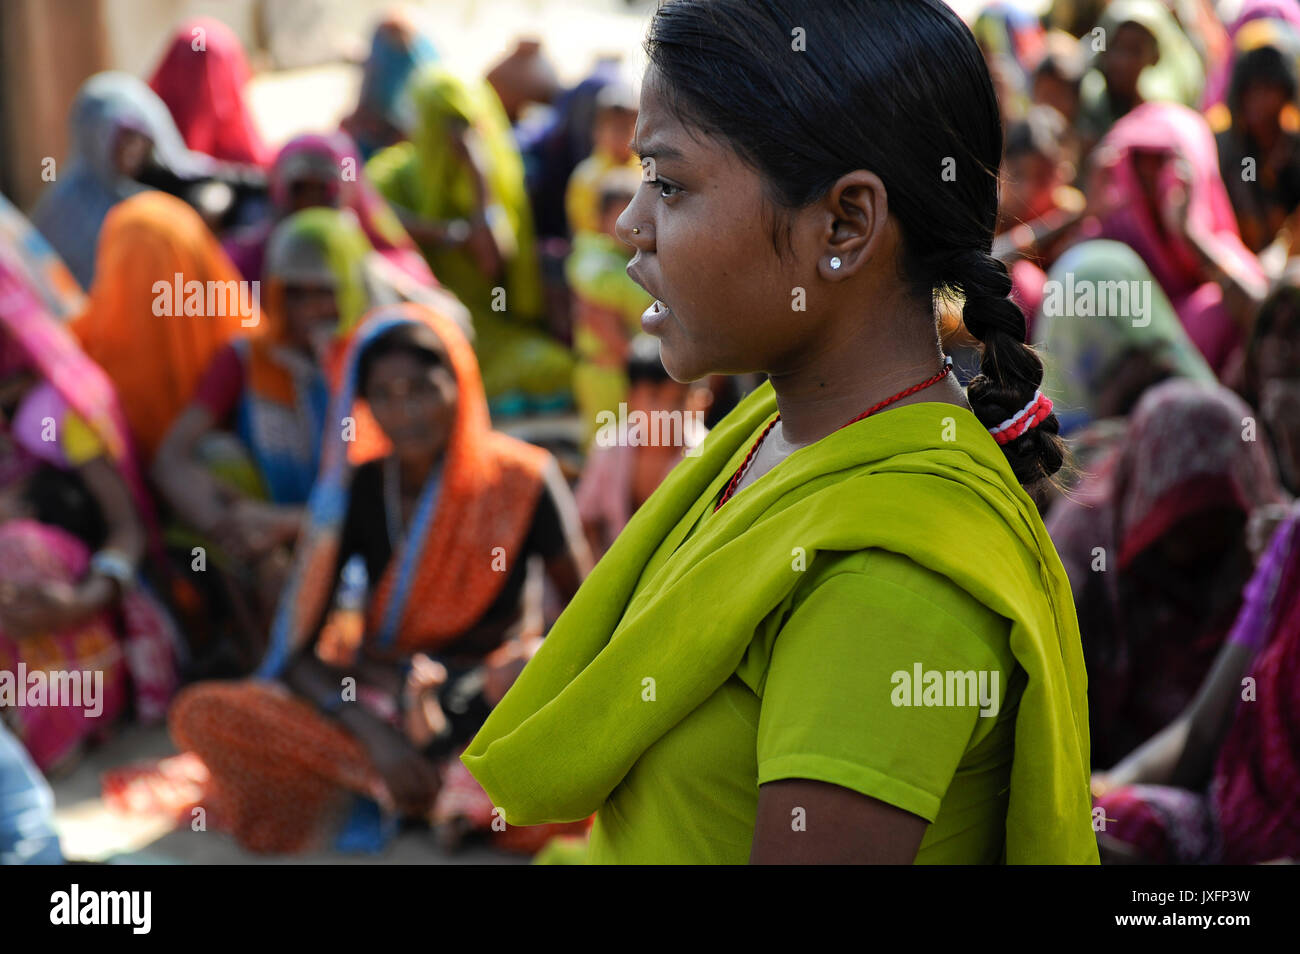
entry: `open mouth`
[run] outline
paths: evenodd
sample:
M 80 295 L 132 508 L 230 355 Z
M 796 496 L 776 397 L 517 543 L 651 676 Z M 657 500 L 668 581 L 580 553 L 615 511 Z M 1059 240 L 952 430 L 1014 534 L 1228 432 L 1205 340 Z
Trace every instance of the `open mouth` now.
M 671 315 L 671 308 L 660 298 L 656 294 L 656 290 L 649 285 L 642 277 L 638 266 L 640 262 L 640 253 L 627 265 L 627 273 L 636 284 L 655 297 L 654 301 L 644 312 L 641 319 L 643 330 L 649 333 L 653 333 L 655 328 Z
M 658 327 L 662 325 L 671 314 L 671 309 L 657 298 L 650 307 L 646 309 L 641 318 L 642 327 L 645 332 L 653 334 Z

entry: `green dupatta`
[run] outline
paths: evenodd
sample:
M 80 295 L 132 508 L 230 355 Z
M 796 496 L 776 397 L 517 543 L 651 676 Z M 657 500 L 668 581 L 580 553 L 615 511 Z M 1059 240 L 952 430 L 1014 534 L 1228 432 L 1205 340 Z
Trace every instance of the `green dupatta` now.
M 276 226 L 268 240 L 264 269 L 267 283 L 314 279 L 330 281 L 334 286 L 339 319 L 337 332 L 340 336 L 352 330 L 370 306 L 370 296 L 365 279 L 365 263 L 374 250 L 354 214 L 349 211 L 323 207 L 312 207 L 289 215 Z M 274 307 L 282 310 L 282 291 L 272 292 Z M 278 313 L 273 316 L 277 321 L 283 321 L 283 314 Z
M 535 231 L 524 180 L 523 160 L 514 141 L 508 119 L 494 89 L 485 81 L 464 81 L 443 66 L 433 64 L 411 78 L 410 91 L 419 119 L 411 140 L 380 152 L 367 164 L 367 174 L 379 192 L 390 201 L 434 221 L 467 217 L 479 211 L 472 172 L 452 150 L 448 130 L 455 125 L 470 127 L 496 215 L 501 219 L 492 225 L 505 258 L 505 273 L 500 283 L 486 279 L 472 255 L 463 247 L 421 247 L 437 279 L 453 291 L 478 320 L 499 315 L 500 307 L 494 308 L 494 288 L 505 287 L 507 313 L 522 321 L 532 321 L 544 311 L 542 278 L 537 258 Z
M 802 546 L 810 565 L 817 552 L 888 548 L 948 577 L 1012 624 L 1009 646 L 1028 677 L 1017 716 L 1005 854 L 1009 863 L 1097 863 L 1097 850 L 1090 814 L 1086 674 L 1069 581 L 1032 501 L 1016 482 L 1001 450 L 970 411 L 931 402 L 894 409 L 859 422 L 796 452 L 709 518 L 684 542 L 701 504 L 726 478 L 725 468 L 777 410 L 771 384 L 765 384 L 742 402 L 704 442 L 697 457 L 683 461 L 635 515 L 566 609 L 536 655 L 461 757 L 511 825 L 578 820 L 597 810 L 645 750 L 712 694 L 735 671 L 759 624 L 799 582 L 790 554 Z M 661 545 L 678 549 L 644 580 L 639 579 Z M 642 702 L 641 681 L 649 674 L 656 678 L 657 703 Z
M 1035 319 L 1033 337 L 1046 365 L 1042 390 L 1054 400 L 1062 435 L 1071 436 L 1097 419 L 1097 399 L 1126 356 L 1133 352 L 1144 352 L 1168 367 L 1172 375 L 1215 385 L 1216 376 L 1187 334 L 1170 301 L 1141 258 L 1129 246 L 1110 240 L 1091 240 L 1076 245 L 1066 251 L 1050 270 L 1048 294 Z M 1097 300 L 1092 315 L 1076 315 L 1075 303 L 1064 298 L 1070 287 L 1091 292 Z M 1139 314 L 1129 292 L 1139 287 L 1146 292 L 1146 314 Z M 1112 298 L 1128 302 L 1129 310 L 1121 314 L 1107 314 Z M 1110 295 L 1108 288 L 1123 288 L 1121 296 Z

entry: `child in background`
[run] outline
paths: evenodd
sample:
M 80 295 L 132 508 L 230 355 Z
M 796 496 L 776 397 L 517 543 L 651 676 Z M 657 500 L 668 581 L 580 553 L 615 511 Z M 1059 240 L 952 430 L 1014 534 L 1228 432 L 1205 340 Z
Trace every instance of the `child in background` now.
M 613 82 L 604 87 L 597 96 L 593 132 L 593 152 L 574 169 L 567 186 L 565 204 L 571 235 L 575 237 L 582 231 L 602 231 L 600 192 L 601 182 L 609 172 L 626 167 L 638 171 L 641 166 L 629 147 L 634 136 L 639 104 L 634 90 L 626 82 Z
M 1300 82 L 1295 53 L 1300 49 L 1300 34 L 1283 21 L 1254 20 L 1244 26 L 1236 37 L 1236 56 L 1226 102 L 1210 109 L 1205 115 L 1216 135 L 1220 169 L 1245 245 L 1258 255 L 1273 242 L 1292 211 L 1300 206 L 1300 116 L 1295 105 Z
M 1053 108 L 1042 105 L 1031 107 L 1025 119 L 1011 123 L 1007 128 L 995 255 L 1008 265 L 1013 281 L 1013 299 L 1022 307 L 1030 327 L 1043 299 L 1046 271 L 1075 238 L 1075 226 L 1083 215 L 1086 203 L 1083 194 L 1068 184 L 1074 168 L 1064 157 L 1061 140 L 1067 126 L 1061 114 Z
M 1050 106 L 1060 112 L 1071 128 L 1069 134 L 1072 138 L 1077 136 L 1073 128 L 1080 110 L 1081 85 L 1087 66 L 1082 47 L 1077 39 L 1061 31 L 1050 31 L 1045 38 L 1043 53 L 1035 65 L 1031 75 L 1030 96 L 1033 104 Z
M 701 443 L 707 433 L 703 420 L 713 398 L 708 379 L 692 384 L 679 382 L 670 377 L 661 362 L 658 339 L 640 333 L 629 344 L 626 358 L 628 427 L 601 433 L 591 450 L 575 495 L 585 535 L 595 557 L 603 555 L 634 513 L 655 490 L 675 465 Z M 635 420 L 643 415 L 650 422 L 637 436 Z M 671 422 L 664 428 L 662 419 Z
M 584 445 L 589 445 L 596 432 L 596 418 L 600 411 L 617 411 L 618 402 L 625 400 L 628 384 L 624 369 L 630 340 L 640 332 L 640 318 L 653 299 L 628 276 L 626 269 L 634 251 L 615 235 L 616 222 L 639 188 L 640 174 L 634 169 L 619 168 L 607 173 L 598 186 L 598 217 L 596 230 L 576 231 L 572 249 L 566 264 L 566 274 L 574 299 L 574 346 L 578 362 L 574 372 L 574 394 L 584 426 Z
M 1044 53 L 1033 69 L 1030 88 L 1031 106 L 1045 106 L 1053 108 L 1064 118 L 1066 127 L 1059 139 L 1062 161 L 1072 164 L 1070 179 L 1074 178 L 1083 158 L 1083 141 L 1078 127 L 1080 114 L 1082 81 L 1087 69 L 1087 61 L 1079 41 L 1068 34 L 1058 31 L 1051 31 L 1046 36 Z

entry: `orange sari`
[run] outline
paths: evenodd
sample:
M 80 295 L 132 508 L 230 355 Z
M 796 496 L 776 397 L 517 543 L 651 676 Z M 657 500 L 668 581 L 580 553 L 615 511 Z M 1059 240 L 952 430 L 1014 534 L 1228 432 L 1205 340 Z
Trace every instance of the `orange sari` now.
M 299 543 L 294 574 L 282 596 L 267 656 L 257 675 L 276 678 L 311 641 L 326 610 L 339 560 L 339 541 L 353 466 L 388 453 L 388 442 L 356 393 L 358 358 L 366 346 L 387 329 L 414 321 L 428 323 L 441 341 L 459 386 L 455 418 L 443 453 L 441 489 L 427 522 L 414 521 L 406 543 L 396 548 L 371 597 L 364 637 L 373 655 L 398 662 L 420 651 L 434 653 L 474 626 L 492 605 L 509 575 L 501 570 L 519 557 L 542 489 L 549 453 L 491 430 L 482 382 L 471 345 L 453 321 L 416 304 L 380 308 L 367 317 L 347 347 L 330 422 L 353 416 L 356 440 L 346 440 L 333 422 L 327 433 L 322 470 L 309 505 L 309 523 Z M 339 723 L 274 683 L 201 683 L 180 694 L 169 722 L 178 747 L 198 754 L 210 772 L 215 822 L 253 852 L 298 852 L 323 845 L 338 824 L 354 794 L 378 800 L 384 784 L 363 746 Z M 491 803 L 453 754 L 438 764 L 443 786 L 429 816 L 435 823 L 461 818 L 479 830 L 495 829 Z M 552 834 L 586 828 L 581 824 L 493 830 L 495 842 L 508 850 L 535 852 Z M 386 624 L 394 627 L 389 645 L 375 645 Z
M 240 315 L 241 301 L 255 302 L 250 285 L 239 286 L 240 276 L 198 214 L 186 203 L 165 193 L 149 191 L 133 196 L 116 205 L 104 221 L 97 251 L 94 282 L 85 311 L 70 325 L 88 355 L 110 375 L 144 461 L 152 458 L 174 419 L 192 398 L 201 375 L 216 352 L 234 337 L 260 333 L 260 314 Z

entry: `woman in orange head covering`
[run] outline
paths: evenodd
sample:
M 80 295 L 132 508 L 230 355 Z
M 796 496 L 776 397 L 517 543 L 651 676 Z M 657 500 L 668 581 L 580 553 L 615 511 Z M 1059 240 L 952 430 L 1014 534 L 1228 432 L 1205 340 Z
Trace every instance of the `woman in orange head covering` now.
M 176 744 L 199 754 L 211 773 L 215 813 L 247 848 L 286 853 L 321 844 L 352 794 L 372 797 L 395 814 L 428 818 L 452 831 L 492 828 L 493 805 L 455 757 L 540 640 L 517 639 L 529 556 L 538 556 L 563 599 L 574 593 L 589 561 L 571 497 L 550 454 L 490 429 L 484 390 L 472 347 L 453 321 L 416 304 L 377 308 L 355 333 L 331 415 L 346 426 L 330 430 L 291 580 L 282 596 L 268 651 L 257 676 L 281 679 L 293 692 L 263 682 L 199 684 L 180 696 L 169 717 Z M 508 829 L 502 842 L 534 850 L 549 830 Z M 340 705 L 339 679 L 355 678 L 357 705 Z M 452 701 L 443 713 L 431 696 Z
M 164 193 L 149 191 L 134 196 L 117 205 L 105 219 L 97 252 L 95 276 L 87 308 L 71 325 L 87 354 L 107 372 L 118 392 L 129 425 L 144 459 L 151 459 L 174 417 L 189 401 L 205 367 L 219 349 L 237 335 L 258 333 L 260 325 L 260 284 L 244 282 L 196 211 L 182 201 Z

